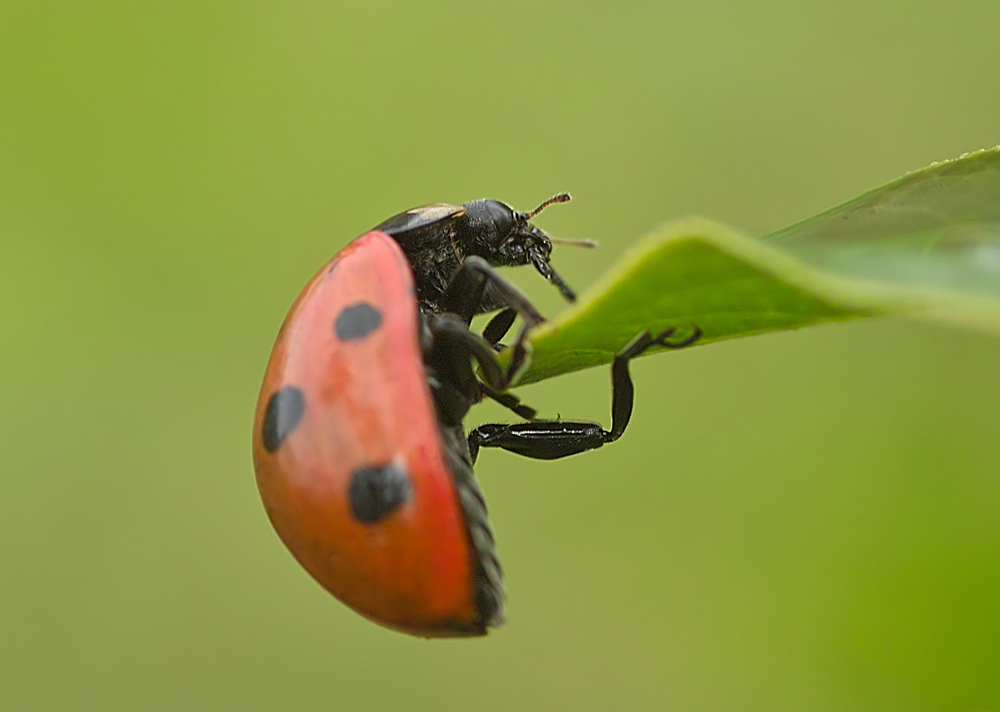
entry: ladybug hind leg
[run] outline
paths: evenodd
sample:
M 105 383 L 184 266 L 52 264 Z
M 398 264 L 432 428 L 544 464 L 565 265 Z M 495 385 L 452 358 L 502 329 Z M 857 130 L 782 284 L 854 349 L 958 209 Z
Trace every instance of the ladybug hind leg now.
M 496 447 L 535 459 L 556 459 L 598 448 L 619 439 L 626 429 L 632 414 L 634 402 L 634 388 L 629 369 L 630 361 L 654 346 L 672 349 L 682 348 L 691 345 L 701 338 L 703 332 L 695 326 L 690 336 L 678 341 L 670 341 L 676 330 L 672 328 L 653 336 L 648 330 L 638 334 L 616 354 L 611 368 L 612 384 L 612 428 L 605 431 L 599 424 L 585 421 L 542 421 L 514 424 L 484 424 L 469 432 L 470 452 L 474 462 L 481 447 Z

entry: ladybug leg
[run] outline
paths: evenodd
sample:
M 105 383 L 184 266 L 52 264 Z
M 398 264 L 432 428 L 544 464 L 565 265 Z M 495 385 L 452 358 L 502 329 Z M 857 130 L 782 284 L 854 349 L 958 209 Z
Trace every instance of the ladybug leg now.
M 483 389 L 485 394 L 493 400 L 514 412 L 521 417 L 527 420 L 533 420 L 537 415 L 537 411 L 533 408 L 522 403 L 519 398 L 510 393 L 495 391 L 484 384 Z
M 517 311 L 510 307 L 506 307 L 496 314 L 487 324 L 483 332 L 483 336 L 495 349 L 499 350 L 503 348 L 499 342 L 509 331 L 517 316 Z
M 515 376 L 528 365 L 529 354 L 526 344 L 526 336 L 531 328 L 543 322 L 544 318 L 524 295 L 511 283 L 503 277 L 483 258 L 470 255 L 452 278 L 442 297 L 441 304 L 444 310 L 459 315 L 467 325 L 479 310 L 487 288 L 491 290 L 491 296 L 506 306 L 487 326 L 486 334 L 499 340 L 512 324 L 515 316 L 521 316 L 523 323 L 517 339 L 512 348 L 512 354 L 501 383 L 489 384 L 502 391 L 512 382 Z
M 511 348 L 511 356 L 504 373 L 504 388 L 514 381 L 516 377 L 526 369 L 530 362 L 530 355 L 527 344 L 526 338 L 531 326 L 529 323 L 525 322 L 520 329 L 518 336 L 514 344 Z
M 598 448 L 621 437 L 630 421 L 634 402 L 634 388 L 629 369 L 629 362 L 655 345 L 672 349 L 686 347 L 696 342 L 703 334 L 696 326 L 691 335 L 679 341 L 669 341 L 676 330 L 672 328 L 653 336 L 647 331 L 640 333 L 616 354 L 612 366 L 612 430 L 604 430 L 599 424 L 582 421 L 542 421 L 514 424 L 484 424 L 469 432 L 470 452 L 474 462 L 481 447 L 497 447 L 534 459 L 556 459 Z
M 484 424 L 472 430 L 468 436 L 470 455 L 475 463 L 480 447 L 497 447 L 533 459 L 556 459 L 598 448 L 606 442 L 606 433 L 597 423 L 544 421 L 514 424 Z
M 502 390 L 504 385 L 504 372 L 491 345 L 482 337 L 469 330 L 468 326 L 458 315 L 451 313 L 444 313 L 433 318 L 429 324 L 432 337 L 431 354 L 431 361 L 438 371 L 445 373 L 457 383 L 472 383 L 476 381 L 469 359 L 474 359 L 480 367 L 483 380 L 486 384 L 498 390 Z
M 440 416 L 450 425 L 459 424 L 470 407 L 485 395 L 489 397 L 527 419 L 535 417 L 537 411 L 520 403 L 519 399 L 511 394 L 502 393 L 507 383 L 505 372 L 499 363 L 492 346 L 482 337 L 470 331 L 465 323 L 456 314 L 446 313 L 433 318 L 429 325 L 432 340 L 427 361 L 434 376 L 432 386 Z M 471 364 L 472 359 L 479 365 L 483 381 L 477 379 Z
M 493 297 L 507 308 L 512 310 L 533 326 L 543 322 L 544 318 L 524 295 L 511 283 L 503 277 L 483 258 L 476 256 L 471 256 L 466 258 L 462 265 L 452 278 L 441 297 L 440 303 L 443 311 L 458 314 L 468 325 L 480 309 L 484 295 L 488 287 Z M 491 333 L 500 330 L 501 321 Z

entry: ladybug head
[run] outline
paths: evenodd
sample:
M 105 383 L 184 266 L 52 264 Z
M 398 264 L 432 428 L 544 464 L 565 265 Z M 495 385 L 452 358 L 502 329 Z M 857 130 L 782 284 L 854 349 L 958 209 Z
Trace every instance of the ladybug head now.
M 469 202 L 466 206 L 466 219 L 473 244 L 468 245 L 471 253 L 480 255 L 495 265 L 513 266 L 531 264 L 544 278 L 553 283 L 567 300 L 574 302 L 576 295 L 563 281 L 550 265 L 549 259 L 551 254 L 553 241 L 586 246 L 596 246 L 594 242 L 584 241 L 555 240 L 530 221 L 548 205 L 570 201 L 569 193 L 561 193 L 547 200 L 531 212 L 518 212 L 500 201 L 485 199 Z

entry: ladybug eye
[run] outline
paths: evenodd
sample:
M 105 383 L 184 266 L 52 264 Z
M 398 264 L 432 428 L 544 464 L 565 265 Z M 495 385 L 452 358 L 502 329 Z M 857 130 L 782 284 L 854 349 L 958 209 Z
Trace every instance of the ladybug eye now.
M 500 252 L 509 256 L 517 258 L 521 257 L 526 253 L 526 249 L 530 249 L 530 244 L 525 241 L 523 234 L 515 230 L 511 230 L 507 237 L 501 243 L 499 249 Z

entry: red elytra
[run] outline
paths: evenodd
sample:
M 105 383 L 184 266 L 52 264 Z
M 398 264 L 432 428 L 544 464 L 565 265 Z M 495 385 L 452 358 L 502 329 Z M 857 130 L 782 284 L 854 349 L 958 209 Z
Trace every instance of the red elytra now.
M 259 490 L 271 523 L 292 554 L 323 587 L 356 611 L 382 625 L 425 637 L 481 634 L 502 617 L 499 604 L 483 607 L 477 586 L 483 543 L 474 544 L 461 489 L 482 501 L 472 478 L 456 473 L 443 442 L 422 359 L 419 318 L 411 269 L 402 250 L 392 238 L 376 230 L 359 237 L 320 270 L 299 295 L 282 326 L 268 364 L 254 419 L 253 455 Z

